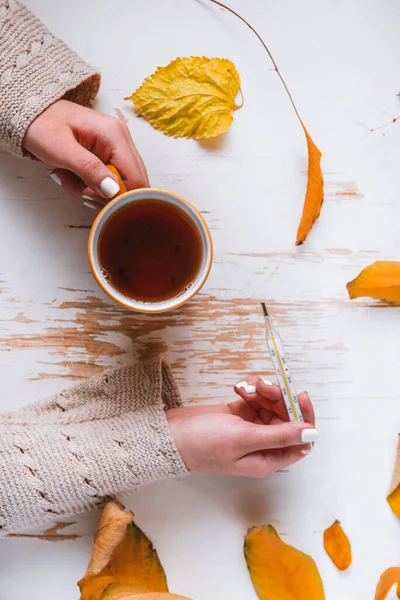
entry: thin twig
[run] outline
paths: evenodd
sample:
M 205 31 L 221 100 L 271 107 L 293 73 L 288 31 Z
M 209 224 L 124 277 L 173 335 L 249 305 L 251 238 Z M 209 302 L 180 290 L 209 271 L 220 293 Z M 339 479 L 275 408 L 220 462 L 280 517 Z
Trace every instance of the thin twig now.
M 244 18 L 233 9 L 227 6 L 218 0 L 209 0 L 219 6 L 225 9 L 234 15 L 247 25 L 248 28 L 254 33 L 261 43 L 268 54 L 276 72 L 278 75 L 286 91 L 295 112 L 304 129 L 303 123 L 288 87 L 280 72 L 274 59 L 270 51 L 265 43 L 259 34 L 253 26 Z
M 367 132 L 362 138 L 363 139 L 370 135 L 372 133 L 379 130 L 384 129 L 391 125 L 391 124 L 395 124 L 400 118 L 400 116 L 396 116 L 398 117 L 393 117 L 390 121 L 374 128 L 370 128 L 365 125 L 364 124 L 357 121 L 357 124 L 363 127 Z M 393 116 L 391 115 L 385 111 L 382 112 L 384 112 L 390 116 Z

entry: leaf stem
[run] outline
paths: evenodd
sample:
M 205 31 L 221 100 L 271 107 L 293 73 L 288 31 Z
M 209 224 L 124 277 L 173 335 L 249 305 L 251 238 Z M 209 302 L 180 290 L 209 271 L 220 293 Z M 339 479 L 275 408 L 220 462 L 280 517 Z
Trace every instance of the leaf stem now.
M 264 41 L 260 35 L 252 25 L 243 17 L 235 11 L 235 10 L 224 4 L 218 0 L 208 0 L 211 2 L 225 9 L 234 15 L 247 25 L 248 28 L 254 33 L 261 43 L 268 54 L 276 72 L 278 75 L 286 91 L 291 103 L 294 110 L 304 130 L 303 123 L 288 87 L 278 68 L 276 63 L 270 51 Z
M 236 110 L 242 108 L 244 104 L 244 96 L 241 88 L 240 86 L 238 92 L 239 90 L 241 97 L 241 103 L 242 104 L 238 105 L 235 104 L 234 110 Z
M 234 110 L 236 110 L 242 108 L 244 104 L 244 96 L 241 87 L 240 81 L 230 69 L 228 69 L 228 71 L 238 84 L 238 92 L 240 92 L 241 98 L 241 104 L 239 105 L 234 104 Z

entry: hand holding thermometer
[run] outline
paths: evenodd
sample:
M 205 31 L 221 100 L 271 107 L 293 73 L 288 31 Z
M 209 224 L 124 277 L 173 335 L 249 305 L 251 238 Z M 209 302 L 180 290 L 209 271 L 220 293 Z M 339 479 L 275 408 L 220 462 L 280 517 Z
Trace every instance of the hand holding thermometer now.
M 283 345 L 280 336 L 273 327 L 271 323 L 265 303 L 261 301 L 261 304 L 264 316 L 266 339 L 273 363 L 274 368 L 283 396 L 288 413 L 290 421 L 300 422 L 304 422 L 304 420 L 297 397 L 290 371 L 285 357 Z

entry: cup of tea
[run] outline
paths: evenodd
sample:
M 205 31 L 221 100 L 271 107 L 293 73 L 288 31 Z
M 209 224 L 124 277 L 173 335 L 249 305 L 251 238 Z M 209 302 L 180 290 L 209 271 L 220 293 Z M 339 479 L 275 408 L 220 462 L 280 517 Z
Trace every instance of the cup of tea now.
M 88 244 L 89 263 L 94 276 L 101 288 L 116 302 L 135 312 L 158 314 L 178 308 L 190 300 L 203 286 L 211 269 L 213 253 L 212 239 L 207 224 L 198 210 L 186 200 L 172 192 L 160 189 L 146 188 L 127 191 L 114 167 L 108 167 L 118 177 L 122 193 L 109 202 L 98 215 L 91 228 Z

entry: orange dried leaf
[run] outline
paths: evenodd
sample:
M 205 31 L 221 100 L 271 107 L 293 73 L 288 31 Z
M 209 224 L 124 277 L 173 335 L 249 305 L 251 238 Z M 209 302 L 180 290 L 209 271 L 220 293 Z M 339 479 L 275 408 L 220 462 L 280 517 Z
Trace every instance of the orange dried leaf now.
M 136 594 L 129 597 L 122 597 L 121 600 L 136 600 L 190 600 L 186 597 L 180 596 L 174 594 L 166 593 L 161 593 L 153 592 L 151 593 L 146 593 Z
M 394 514 L 399 518 L 400 518 L 400 489 L 399 485 L 387 496 L 387 500 Z
M 379 299 L 387 302 L 400 303 L 400 262 L 392 261 L 376 261 L 362 270 L 360 274 L 346 286 L 349 294 L 350 299 L 362 297 L 369 297 Z
M 244 551 L 247 564 L 254 587 L 260 600 L 320 600 L 325 599 L 322 581 L 315 563 L 311 557 L 282 541 L 275 530 L 270 524 L 250 529 L 245 538 Z
M 296 240 L 296 245 L 302 244 L 305 240 L 315 221 L 320 215 L 324 197 L 323 184 L 323 179 L 321 167 L 321 152 L 314 143 L 300 118 L 299 118 L 306 137 L 308 152 L 308 177 L 306 194 L 300 223 L 298 228 Z
M 136 585 L 115 583 L 107 587 L 100 600 L 189 600 L 186 598 L 169 593 L 149 592 L 145 592 L 139 589 Z
M 304 125 L 288 87 L 268 47 L 260 35 L 252 25 L 236 11 L 219 0 L 209 0 L 212 2 L 230 12 L 238 18 L 254 33 L 265 49 L 273 65 L 276 72 L 282 83 L 304 131 L 306 137 L 308 152 L 308 178 L 307 187 L 302 216 L 297 233 L 296 245 L 302 244 L 305 240 L 315 221 L 318 217 L 320 213 L 323 201 L 323 179 L 320 165 L 321 159 L 321 152 L 314 143 Z
M 394 584 L 400 584 L 400 567 L 393 567 L 386 570 L 381 576 L 376 589 L 374 600 L 385 600 L 388 593 Z M 396 594 L 400 597 L 398 593 Z
M 118 600 L 127 599 L 142 593 L 146 593 L 146 590 L 139 586 L 135 584 L 119 583 L 112 583 L 107 586 L 102 595 L 100 600 Z
M 347 536 L 343 530 L 339 521 L 337 519 L 329 528 L 325 530 L 323 535 L 324 547 L 328 555 L 339 570 L 345 570 L 350 566 L 352 559 L 351 546 Z
M 398 442 L 395 463 L 389 493 L 387 497 L 387 500 L 394 514 L 400 519 L 400 433 L 398 437 Z
M 131 523 L 134 515 L 131 511 L 125 512 L 124 507 L 119 503 L 115 501 L 111 501 L 106 504 L 103 511 L 95 538 L 94 546 L 90 560 L 85 575 L 85 577 L 97 574 L 108 564 L 116 547 L 122 541 L 126 531 L 127 525 Z
M 109 501 L 104 509 L 96 536 L 93 552 L 85 576 L 78 583 L 81 593 L 81 600 L 100 600 L 105 589 L 111 584 L 117 582 L 135 584 L 140 592 L 141 588 L 148 592 L 169 592 L 164 571 L 152 544 L 144 534 L 132 521 L 133 514 L 129 511 L 125 512 L 123 506 L 119 502 Z

